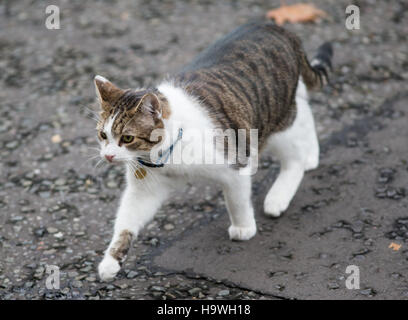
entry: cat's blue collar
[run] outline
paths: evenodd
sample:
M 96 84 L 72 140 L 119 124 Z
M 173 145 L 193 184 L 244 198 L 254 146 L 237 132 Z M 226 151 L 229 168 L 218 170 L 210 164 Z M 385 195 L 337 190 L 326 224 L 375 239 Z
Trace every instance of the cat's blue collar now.
M 181 127 L 179 130 L 178 136 L 176 140 L 166 151 L 162 152 L 161 156 L 158 159 L 156 163 L 148 162 L 139 158 L 137 159 L 138 163 L 144 166 L 154 168 L 163 167 L 165 163 L 166 163 L 173 151 L 174 147 L 177 143 L 177 142 L 181 140 L 183 135 L 183 130 Z

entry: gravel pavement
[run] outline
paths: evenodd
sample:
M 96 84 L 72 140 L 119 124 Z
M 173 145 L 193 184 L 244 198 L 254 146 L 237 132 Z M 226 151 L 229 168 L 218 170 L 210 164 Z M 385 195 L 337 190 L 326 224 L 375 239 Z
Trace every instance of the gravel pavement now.
M 408 299 L 408 145 L 407 141 L 408 65 L 408 6 L 405 0 L 384 1 L 364 0 L 354 1 L 361 9 L 361 30 L 345 29 L 345 8 L 351 2 L 343 0 L 319 0 L 309 1 L 329 13 L 329 18 L 315 24 L 294 24 L 286 26 L 300 36 L 309 55 L 324 41 L 333 41 L 335 51 L 332 85 L 311 95 L 311 102 L 323 151 L 320 168 L 307 174 L 289 210 L 280 219 L 266 219 L 261 209 L 264 193 L 272 183 L 278 170 L 277 164 L 268 158 L 263 159 L 254 184 L 254 201 L 257 207 L 258 235 L 248 242 L 230 242 L 227 238 L 227 217 L 220 189 L 216 186 L 200 185 L 189 186 L 164 206 L 135 242 L 128 259 L 115 281 L 106 284 L 98 279 L 96 268 L 111 237 L 115 212 L 124 183 L 123 168 L 98 164 L 95 125 L 92 112 L 96 107 L 92 78 L 99 73 L 125 88 L 152 85 L 179 68 L 217 38 L 250 19 L 261 19 L 267 10 L 279 5 L 279 1 L 233 0 L 162 1 L 156 0 L 45 1 L 13 0 L 0 3 L 0 299 L 342 299 Z M 45 26 L 45 7 L 49 4 L 59 5 L 61 13 L 61 30 L 48 30 Z M 47 265 L 57 265 L 61 271 L 60 290 L 46 289 Z M 347 265 L 360 267 L 360 289 L 348 290 L 345 286 Z

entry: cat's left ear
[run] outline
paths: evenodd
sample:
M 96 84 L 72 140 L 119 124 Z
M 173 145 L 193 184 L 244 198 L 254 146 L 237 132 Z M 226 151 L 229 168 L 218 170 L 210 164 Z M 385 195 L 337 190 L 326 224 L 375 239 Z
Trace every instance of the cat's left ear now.
M 147 112 L 151 114 L 156 118 L 161 118 L 162 112 L 162 106 L 160 101 L 157 96 L 153 93 L 146 93 L 142 98 L 139 107 L 142 108 L 142 111 Z M 134 110 L 135 113 L 138 110 Z
M 123 90 L 115 86 L 115 85 L 105 78 L 101 76 L 97 75 L 94 79 L 94 82 L 97 96 L 101 104 L 102 109 L 105 111 L 110 108 L 110 104 L 120 97 L 124 92 Z

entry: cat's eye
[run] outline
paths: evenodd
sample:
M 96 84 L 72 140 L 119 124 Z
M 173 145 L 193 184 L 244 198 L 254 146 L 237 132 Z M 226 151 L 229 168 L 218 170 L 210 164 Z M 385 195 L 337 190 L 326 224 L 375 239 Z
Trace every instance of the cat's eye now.
M 128 135 L 123 135 L 121 139 L 122 139 L 122 142 L 127 144 L 133 142 L 134 138 L 134 136 Z
M 107 135 L 103 132 L 100 132 L 100 135 L 101 139 L 106 140 L 107 139 Z

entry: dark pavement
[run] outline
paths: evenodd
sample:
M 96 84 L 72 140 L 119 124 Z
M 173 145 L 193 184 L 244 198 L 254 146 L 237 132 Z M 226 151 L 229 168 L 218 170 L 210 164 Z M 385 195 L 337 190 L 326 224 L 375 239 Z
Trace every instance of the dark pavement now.
M 281 298 L 310 299 L 353 299 L 373 297 L 380 299 L 393 299 L 408 298 L 407 266 L 408 254 L 407 242 L 408 236 L 408 201 L 406 197 L 408 176 L 408 130 L 406 114 L 408 93 L 386 101 L 376 117 L 364 118 L 336 133 L 323 143 L 324 151 L 320 167 L 306 175 L 301 187 L 288 211 L 280 218 L 272 220 L 262 214 L 263 200 L 276 172 L 266 169 L 258 173 L 257 182 L 254 187 L 254 201 L 258 204 L 257 217 L 260 233 L 248 242 L 230 242 L 224 229 L 228 226 L 227 214 L 223 214 L 215 221 L 187 231 L 154 259 L 154 263 L 167 270 L 197 274 L 250 290 Z M 360 290 L 348 290 L 344 282 L 348 276 L 345 268 L 351 264 L 360 268 Z M 402 245 L 398 251 L 388 247 L 391 243 Z
M 408 174 L 407 153 L 408 25 L 406 1 L 357 1 L 361 11 L 361 30 L 349 31 L 344 27 L 348 0 L 315 0 L 311 2 L 328 13 L 330 18 L 315 24 L 285 25 L 302 39 L 310 57 L 323 41 L 333 41 L 335 52 L 332 86 L 311 94 L 311 102 L 322 147 L 321 167 L 307 174 L 289 210 L 279 219 L 267 219 L 259 207 L 278 170 L 272 159 L 262 159 L 261 168 L 255 177 L 254 194 L 259 232 L 250 242 L 230 242 L 227 238 L 227 217 L 220 189 L 216 186 L 189 186 L 165 205 L 136 241 L 117 279 L 110 283 L 99 282 L 97 266 L 111 237 L 114 216 L 124 182 L 122 168 L 97 164 L 95 123 L 91 112 L 96 106 L 92 78 L 98 73 L 125 87 L 139 87 L 153 84 L 179 68 L 217 38 L 249 20 L 262 18 L 267 10 L 279 5 L 279 1 L 244 0 L 240 1 L 160 1 L 156 0 L 54 1 L 13 0 L 6 16 L 3 0 L 0 8 L 0 299 L 261 299 L 298 298 L 407 299 L 408 215 Z M 46 4 L 59 5 L 61 12 L 61 30 L 48 30 L 44 27 Z M 61 269 L 60 290 L 46 289 L 46 265 L 55 265 Z M 361 289 L 350 290 L 345 287 L 347 265 L 360 267 Z M 388 247 L 393 242 L 401 246 L 398 251 Z

